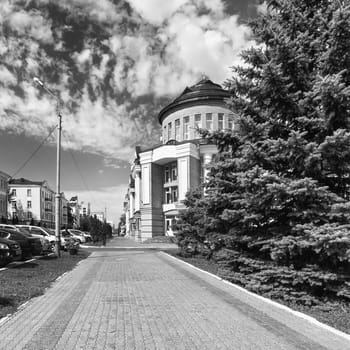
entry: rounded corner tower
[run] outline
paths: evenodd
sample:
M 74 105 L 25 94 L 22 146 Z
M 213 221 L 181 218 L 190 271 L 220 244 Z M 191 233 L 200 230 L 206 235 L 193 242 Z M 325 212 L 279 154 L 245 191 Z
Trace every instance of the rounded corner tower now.
M 159 112 L 158 117 L 159 122 L 162 128 L 162 139 L 164 144 L 172 140 L 179 141 L 179 142 L 201 138 L 197 129 L 219 130 L 233 129 L 233 113 L 228 107 L 226 101 L 230 97 L 230 93 L 222 88 L 219 84 L 214 83 L 206 77 L 191 87 L 186 87 L 181 94 Z

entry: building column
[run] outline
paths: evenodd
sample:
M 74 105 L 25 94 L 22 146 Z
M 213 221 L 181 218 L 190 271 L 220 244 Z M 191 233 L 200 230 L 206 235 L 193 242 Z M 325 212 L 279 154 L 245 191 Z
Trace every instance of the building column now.
M 208 153 L 205 153 L 203 156 L 203 167 L 204 181 L 206 181 L 206 179 L 209 173 L 210 169 L 208 167 L 212 160 L 212 154 Z
M 133 217 L 134 213 L 134 207 L 135 209 L 134 203 L 135 205 L 135 199 L 134 197 L 135 193 L 131 191 L 130 192 L 129 196 L 130 200 L 129 199 L 130 206 L 130 210 L 129 208 L 130 214 L 130 218 Z
M 141 169 L 142 168 L 138 167 L 135 172 L 135 211 L 139 211 L 140 210 L 141 202 Z

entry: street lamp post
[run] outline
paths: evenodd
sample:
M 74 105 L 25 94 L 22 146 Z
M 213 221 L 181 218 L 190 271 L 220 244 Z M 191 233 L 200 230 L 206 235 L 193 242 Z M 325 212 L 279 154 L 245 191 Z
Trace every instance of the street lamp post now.
M 41 80 L 34 76 L 34 82 L 36 83 L 48 93 L 56 99 L 56 109 L 58 121 L 57 130 L 57 147 L 56 170 L 56 183 L 55 206 L 55 235 L 56 239 L 55 250 L 57 257 L 61 257 L 60 248 L 60 237 L 61 205 L 60 178 L 60 166 L 61 154 L 60 156 L 61 148 L 61 139 L 62 121 L 62 117 L 60 111 L 60 103 L 58 98 L 51 90 L 47 88 Z

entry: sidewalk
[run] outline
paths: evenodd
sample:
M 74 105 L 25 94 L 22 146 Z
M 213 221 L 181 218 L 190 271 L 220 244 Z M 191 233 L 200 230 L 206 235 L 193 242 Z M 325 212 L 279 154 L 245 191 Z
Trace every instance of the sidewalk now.
M 298 349 L 311 350 L 350 350 L 350 339 L 320 327 L 254 297 L 208 274 L 193 268 L 182 262 L 164 253 L 153 250 L 140 250 L 136 246 L 134 250 L 111 250 L 101 249 L 93 253 L 72 271 L 61 278 L 42 296 L 31 300 L 25 307 L 10 318 L 0 323 L 0 350 L 64 350 L 145 349 L 174 350 L 178 349 L 201 350 L 225 349 L 240 350 L 294 350 Z M 125 239 L 117 239 L 110 242 L 110 248 L 117 247 L 124 243 L 127 248 L 130 242 Z
M 95 246 L 91 246 L 87 243 L 80 245 L 84 248 L 109 248 L 125 250 L 126 249 L 131 249 L 133 250 L 138 249 L 142 250 L 147 249 L 161 250 L 172 249 L 176 249 L 178 248 L 177 244 L 171 243 L 158 243 L 154 242 L 150 243 L 143 243 L 137 242 L 127 237 L 119 237 L 115 236 L 107 242 L 106 247 L 101 246 L 103 245 Z

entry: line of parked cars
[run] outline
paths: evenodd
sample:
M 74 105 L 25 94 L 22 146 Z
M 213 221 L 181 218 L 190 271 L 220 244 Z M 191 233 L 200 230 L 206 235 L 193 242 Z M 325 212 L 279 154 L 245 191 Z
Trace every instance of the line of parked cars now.
M 55 230 L 38 226 L 24 225 L 20 225 L 0 224 L 0 267 L 2 267 L 13 261 L 26 260 L 33 256 L 46 255 L 54 251 L 56 241 Z M 92 241 L 91 235 L 82 231 L 74 229 L 61 230 L 61 249 L 66 250 L 73 247 L 78 248 L 81 243 Z

